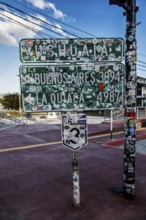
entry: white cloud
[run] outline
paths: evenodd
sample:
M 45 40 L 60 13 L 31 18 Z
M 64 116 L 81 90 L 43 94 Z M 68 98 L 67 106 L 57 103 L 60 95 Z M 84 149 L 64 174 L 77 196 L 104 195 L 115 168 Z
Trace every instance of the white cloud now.
M 0 23 L 0 43 L 7 45 L 13 46 L 17 46 L 18 44 L 18 40 L 22 38 L 32 38 L 37 34 L 29 29 L 14 23 L 5 20 L 1 20 Z M 23 24 L 23 25 L 27 25 L 30 28 L 35 28 L 35 30 L 40 31 L 42 30 L 42 28 L 36 25 L 24 20 L 23 19 L 9 13 L 5 11 L 3 11 L 2 13 L 4 19 L 6 15 L 7 16 L 11 19 L 15 19 L 14 20 L 19 22 Z M 28 16 L 26 18 L 29 20 L 38 24 L 42 24 L 41 23 L 40 21 L 37 21 Z M 41 19 L 44 20 L 46 19 L 41 16 Z M 0 16 L 2 16 L 1 14 Z M 40 17 L 39 15 L 38 17 Z
M 55 26 L 58 28 L 53 28 L 53 32 L 54 31 L 65 36 L 66 38 L 68 36 L 67 33 L 64 32 L 59 24 L 56 23 Z
M 45 9 L 47 8 L 52 10 L 53 12 L 53 16 L 58 19 L 59 18 L 63 19 L 68 17 L 66 16 L 68 15 L 63 14 L 63 12 L 56 8 L 55 4 L 54 4 L 50 2 L 48 2 L 44 0 L 27 0 L 27 1 L 36 7 L 40 8 L 41 9 Z
M 0 44 L 4 44 L 10 46 L 18 46 L 18 42 L 20 39 L 27 38 L 34 38 L 36 37 L 36 33 L 31 30 L 30 29 L 35 29 L 36 32 L 38 33 L 43 30 L 43 27 L 37 26 L 40 25 L 43 25 L 42 21 L 44 21 L 48 23 L 56 26 L 58 28 L 53 27 L 49 27 L 47 28 L 51 29 L 57 33 L 58 33 L 66 37 L 69 37 L 62 29 L 61 25 L 56 23 L 54 24 L 53 24 L 46 19 L 46 18 L 41 15 L 35 15 L 36 19 L 37 18 L 42 20 L 37 20 L 28 15 L 24 17 L 21 18 L 17 16 L 19 14 L 12 14 L 6 11 L 0 10 L 1 14 L 0 15 L 3 19 L 0 19 Z M 20 23 L 20 24 L 14 23 L 6 19 L 12 19 Z M 54 8 L 54 12 L 55 11 L 55 7 L 54 4 L 50 4 L 50 7 Z M 26 28 L 21 25 L 22 24 L 25 25 L 30 28 L 29 30 L 28 28 Z M 23 19 L 24 18 L 32 22 L 35 22 L 33 23 L 31 23 Z M 59 11 L 56 11 L 56 16 L 57 18 L 57 14 Z M 38 25 L 35 25 L 34 23 L 37 23 Z M 6 7 L 5 10 L 8 10 Z M 60 11 L 60 16 L 61 16 L 61 12 Z
M 41 9 L 45 9 L 46 8 L 46 4 L 44 0 L 26 0 L 31 3 L 33 4 L 31 5 L 35 5 L 33 6 L 40 8 Z
M 17 41 L 16 38 L 11 35 L 8 34 L 3 28 L 4 25 L 5 27 L 5 24 L 3 25 L 0 24 L 0 33 L 1 31 L 0 39 L 0 43 L 10 46 L 11 45 L 12 46 L 16 46 L 17 45 Z
M 57 18 L 61 18 L 63 19 L 68 16 L 62 13 L 64 12 L 60 12 L 62 11 L 56 9 L 55 4 L 48 2 L 47 4 L 46 2 L 46 7 L 52 9 L 54 13 L 54 17 Z

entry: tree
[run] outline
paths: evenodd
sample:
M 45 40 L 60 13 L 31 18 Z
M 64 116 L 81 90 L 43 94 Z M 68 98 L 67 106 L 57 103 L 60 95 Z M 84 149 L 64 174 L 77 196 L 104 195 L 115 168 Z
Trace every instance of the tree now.
M 9 94 L 5 94 L 3 97 L 2 99 L 1 97 L 1 104 L 3 105 L 4 109 L 19 110 L 19 94 L 17 93 L 7 93 Z

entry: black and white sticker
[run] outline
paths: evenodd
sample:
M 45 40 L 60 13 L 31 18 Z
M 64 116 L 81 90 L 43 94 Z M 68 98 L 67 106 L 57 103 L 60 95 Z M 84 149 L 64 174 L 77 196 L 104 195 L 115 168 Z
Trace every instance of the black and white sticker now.
M 62 145 L 74 151 L 78 150 L 87 144 L 87 124 L 86 115 L 84 114 L 70 113 L 70 112 L 66 114 L 63 114 L 62 117 Z

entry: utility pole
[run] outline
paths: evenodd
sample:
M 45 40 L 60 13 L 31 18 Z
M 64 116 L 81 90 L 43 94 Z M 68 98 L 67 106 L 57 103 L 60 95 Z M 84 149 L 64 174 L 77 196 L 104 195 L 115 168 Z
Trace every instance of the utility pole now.
M 129 200 L 133 200 L 135 197 L 135 159 L 136 153 L 135 149 L 136 141 L 136 109 L 137 103 L 136 105 L 137 90 L 136 92 L 137 84 L 136 64 L 137 56 L 136 31 L 136 12 L 138 11 L 138 7 L 136 5 L 136 0 L 109 0 L 109 4 L 114 4 L 124 8 L 125 11 L 124 14 L 126 17 L 126 38 L 125 61 L 126 71 L 125 80 L 125 84 L 124 107 L 124 143 L 124 160 L 123 183 L 123 191 L 124 197 L 128 199 Z

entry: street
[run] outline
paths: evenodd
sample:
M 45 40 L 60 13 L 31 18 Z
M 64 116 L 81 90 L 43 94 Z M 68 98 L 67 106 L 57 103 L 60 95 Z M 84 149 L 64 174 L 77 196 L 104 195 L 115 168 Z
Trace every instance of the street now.
M 146 180 L 145 171 L 146 167 L 145 156 L 137 152 L 136 161 L 136 199 L 133 201 L 126 201 L 121 194 L 117 194 L 112 191 L 112 187 L 122 187 L 123 163 L 123 151 L 121 146 L 106 146 L 106 143 L 113 142 L 123 137 L 123 132 L 119 131 L 113 136 L 113 140 L 110 140 L 110 134 L 105 134 L 105 131 L 101 134 L 92 135 L 93 131 L 97 129 L 97 125 L 88 125 L 89 139 L 89 143 L 79 151 L 80 190 L 81 194 L 81 204 L 80 208 L 74 208 L 73 203 L 72 172 L 72 152 L 61 146 L 61 138 L 60 125 L 36 124 L 32 125 L 21 125 L 0 131 L 0 137 L 1 141 L 0 146 L 0 187 L 1 191 L 0 196 L 0 220 L 76 220 L 117 219 L 121 219 L 142 220 L 146 219 L 146 212 L 145 208 L 146 200 Z M 139 135 L 146 133 L 144 128 L 136 133 Z

